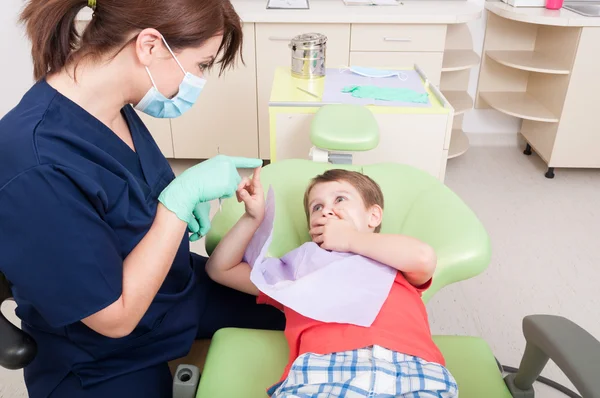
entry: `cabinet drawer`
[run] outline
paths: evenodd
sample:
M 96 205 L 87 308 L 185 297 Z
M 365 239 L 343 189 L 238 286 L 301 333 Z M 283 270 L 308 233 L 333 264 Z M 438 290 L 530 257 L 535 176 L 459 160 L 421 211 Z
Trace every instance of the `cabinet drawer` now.
M 291 51 L 288 45 L 292 38 L 299 34 L 313 32 L 324 34 L 328 39 L 327 44 L 326 63 L 327 67 L 332 68 L 348 65 L 348 61 L 350 45 L 350 24 L 289 24 L 256 24 L 256 53 L 257 75 L 258 118 L 259 134 L 260 157 L 264 159 L 270 158 L 269 120 L 268 111 L 268 106 L 275 69 L 281 66 L 291 67 Z
M 404 25 L 382 24 L 353 24 L 351 36 L 351 50 L 356 51 L 444 51 L 446 34 L 446 25 Z
M 441 72 L 443 57 L 443 52 L 350 52 L 350 64 L 368 67 L 395 68 L 410 68 L 416 63 L 423 71 L 426 75 L 432 84 L 439 85 L 441 76 Z

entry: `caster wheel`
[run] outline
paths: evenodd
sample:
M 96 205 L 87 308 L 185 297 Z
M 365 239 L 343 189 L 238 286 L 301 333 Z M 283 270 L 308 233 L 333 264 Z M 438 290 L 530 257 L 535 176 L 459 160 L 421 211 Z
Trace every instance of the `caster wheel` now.
M 552 167 L 550 167 L 545 174 L 545 177 L 551 179 L 553 179 L 555 175 L 554 172 L 554 168 Z
M 532 149 L 530 145 L 528 143 L 526 147 L 526 148 L 523 152 L 524 154 L 528 156 L 532 154 Z

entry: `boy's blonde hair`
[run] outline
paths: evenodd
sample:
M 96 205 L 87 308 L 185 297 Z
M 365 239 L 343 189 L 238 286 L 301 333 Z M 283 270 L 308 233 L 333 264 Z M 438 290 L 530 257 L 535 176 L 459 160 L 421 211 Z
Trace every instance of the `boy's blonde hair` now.
M 306 189 L 304 197 L 304 206 L 307 218 L 310 219 L 310 213 L 308 207 L 309 194 L 316 185 L 321 183 L 339 181 L 345 181 L 354 187 L 360 194 L 366 209 L 374 205 L 379 205 L 383 210 L 384 206 L 384 198 L 380 186 L 373 180 L 369 177 L 358 172 L 340 169 L 330 169 L 324 173 L 313 178 Z M 375 228 L 374 232 L 378 233 L 381 229 L 381 224 Z

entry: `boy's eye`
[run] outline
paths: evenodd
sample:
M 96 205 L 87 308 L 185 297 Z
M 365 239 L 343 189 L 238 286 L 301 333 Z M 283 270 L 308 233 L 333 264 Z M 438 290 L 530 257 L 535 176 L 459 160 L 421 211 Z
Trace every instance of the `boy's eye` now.
M 342 196 L 338 196 L 340 197 L 337 197 L 335 202 L 338 203 L 342 201 L 346 200 L 346 198 Z
M 318 205 L 314 205 L 313 208 L 313 212 L 318 211 L 323 207 L 319 204 Z

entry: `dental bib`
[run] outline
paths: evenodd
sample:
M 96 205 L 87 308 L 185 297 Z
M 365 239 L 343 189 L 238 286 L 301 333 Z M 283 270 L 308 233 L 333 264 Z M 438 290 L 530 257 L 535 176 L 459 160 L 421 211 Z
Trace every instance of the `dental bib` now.
M 274 191 L 270 188 L 267 194 L 264 219 L 248 246 L 243 259 L 252 267 L 251 280 L 260 291 L 274 300 L 306 317 L 323 322 L 350 324 L 367 327 L 373 323 L 388 296 L 398 271 L 368 258 L 350 253 L 341 253 L 324 250 L 313 242 L 308 242 L 279 258 L 265 257 L 272 239 L 275 211 Z

